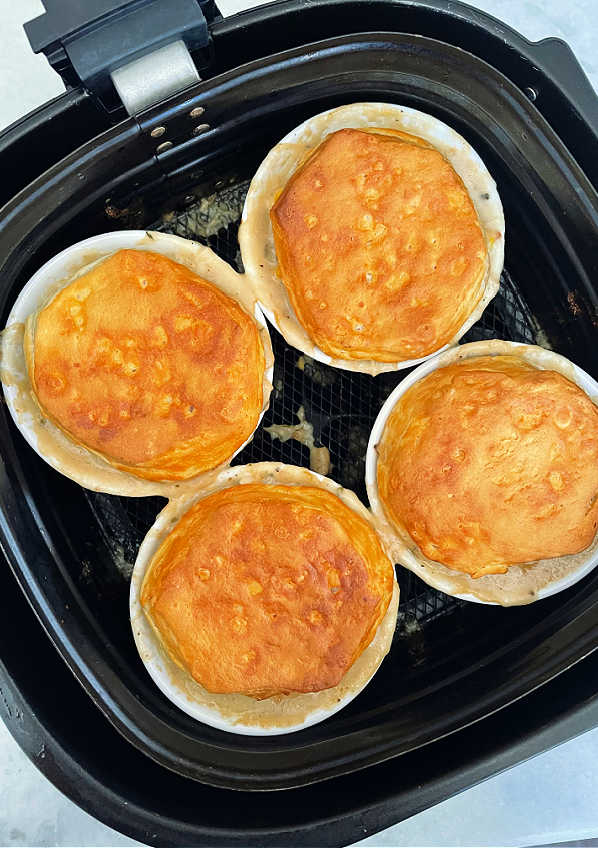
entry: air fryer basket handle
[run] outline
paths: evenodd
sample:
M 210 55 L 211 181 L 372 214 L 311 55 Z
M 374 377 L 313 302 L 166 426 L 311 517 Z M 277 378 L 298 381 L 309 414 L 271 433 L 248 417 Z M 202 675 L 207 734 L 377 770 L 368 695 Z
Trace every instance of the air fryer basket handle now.
M 566 42 L 559 38 L 550 37 L 530 45 L 530 55 L 542 70 L 565 95 L 592 129 L 598 137 L 598 96 L 572 50 Z
M 132 61 L 177 41 L 182 41 L 193 55 L 196 65 L 200 70 L 209 64 L 212 54 L 209 24 L 220 15 L 215 0 L 87 0 L 83 3 L 70 0 L 44 0 L 46 13 L 24 24 L 24 28 L 34 53 L 44 52 L 52 66 L 62 77 L 68 88 L 82 84 L 110 112 L 120 107 L 111 79 L 111 73 Z

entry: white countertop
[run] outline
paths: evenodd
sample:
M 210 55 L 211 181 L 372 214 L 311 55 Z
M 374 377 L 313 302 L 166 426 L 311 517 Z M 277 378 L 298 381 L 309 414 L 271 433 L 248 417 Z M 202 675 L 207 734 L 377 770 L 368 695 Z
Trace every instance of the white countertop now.
M 525 846 L 598 839 L 598 728 L 482 783 L 410 819 L 362 841 L 359 846 Z M 27 759 L 0 722 L 0 846 L 130 846 L 139 844 L 106 827 L 79 809 L 48 782 Z M 0 0 L 0 129 L 62 91 L 62 83 L 43 58 L 32 54 L 22 30 L 22 23 L 43 12 L 40 0 Z M 594 85 L 598 89 L 598 0 L 480 0 L 472 4 L 502 19 L 532 41 L 555 35 L 567 40 Z M 217 0 L 224 15 L 259 4 L 243 0 Z

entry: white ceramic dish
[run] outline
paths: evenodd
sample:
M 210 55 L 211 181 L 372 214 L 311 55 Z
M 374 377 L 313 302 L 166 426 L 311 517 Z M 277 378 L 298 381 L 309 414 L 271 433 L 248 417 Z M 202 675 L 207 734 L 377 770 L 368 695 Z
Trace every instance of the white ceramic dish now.
M 274 735 L 297 731 L 322 721 L 342 709 L 362 691 L 378 668 L 390 648 L 396 624 L 399 590 L 396 581 L 389 607 L 373 639 L 336 687 L 318 693 L 286 695 L 280 702 L 270 699 L 258 700 L 241 695 L 220 695 L 209 693 L 173 662 L 164 651 L 141 606 L 140 593 L 146 570 L 153 556 L 174 525 L 197 500 L 221 489 L 242 483 L 259 482 L 270 484 L 319 486 L 339 496 L 343 502 L 371 523 L 371 515 L 354 494 L 333 481 L 305 469 L 278 463 L 269 462 L 229 468 L 215 475 L 205 488 L 172 500 L 160 513 L 141 545 L 133 571 L 130 590 L 130 615 L 135 643 L 146 669 L 162 693 L 188 715 L 215 728 L 245 735 Z
M 289 343 L 320 362 L 353 371 L 375 374 L 412 367 L 456 343 L 479 318 L 490 301 L 497 293 L 504 260 L 504 239 L 505 227 L 502 206 L 495 183 L 478 154 L 457 132 L 436 118 L 414 109 L 387 103 L 354 103 L 323 112 L 310 118 L 286 135 L 268 154 L 261 164 L 251 182 L 244 205 L 239 237 L 244 266 L 264 313 Z M 297 319 L 282 281 L 277 274 L 277 261 L 269 212 L 278 194 L 284 187 L 306 154 L 319 145 L 327 135 L 344 128 L 362 128 L 379 127 L 401 130 L 427 140 L 445 156 L 461 178 L 474 204 L 487 241 L 489 265 L 477 305 L 450 343 L 427 357 L 389 363 L 332 358 L 316 346 Z
M 380 441 L 389 416 L 401 396 L 419 380 L 437 369 L 462 359 L 479 356 L 516 354 L 537 368 L 557 371 L 577 384 L 598 406 L 598 383 L 591 376 L 562 356 L 544 348 L 499 340 L 492 340 L 467 344 L 450 350 L 423 363 L 405 378 L 388 397 L 375 422 L 371 432 L 366 455 L 366 484 L 371 508 L 376 520 L 378 530 L 389 556 L 415 573 L 428 584 L 455 597 L 474 602 L 507 605 L 522 604 L 545 598 L 570 587 L 589 573 L 598 563 L 598 534 L 590 547 L 578 554 L 539 561 L 533 565 L 534 573 L 542 579 L 542 588 L 531 594 L 521 589 L 524 566 L 511 566 L 505 574 L 486 575 L 475 579 L 428 559 L 404 530 L 402 535 L 393 527 L 386 514 L 378 493 L 377 478 L 377 446 Z
M 56 293 L 97 262 L 124 248 L 157 252 L 185 265 L 236 299 L 257 320 L 266 360 L 263 388 L 263 407 L 256 429 L 269 403 L 273 374 L 273 353 L 265 319 L 244 279 L 208 248 L 197 243 L 177 236 L 155 232 L 137 231 L 117 231 L 91 237 L 64 250 L 46 263 L 34 274 L 21 291 L 10 313 L 2 339 L 2 379 L 5 398 L 12 417 L 27 442 L 51 466 L 86 488 L 111 494 L 138 496 L 157 494 L 167 497 L 177 494 L 187 486 L 197 487 L 200 476 L 184 482 L 160 482 L 145 480 L 116 468 L 97 454 L 75 444 L 57 427 L 45 419 L 34 397 L 28 375 L 23 348 L 23 328 L 28 316 L 42 308 Z M 251 437 L 230 457 L 229 462 L 250 441 Z

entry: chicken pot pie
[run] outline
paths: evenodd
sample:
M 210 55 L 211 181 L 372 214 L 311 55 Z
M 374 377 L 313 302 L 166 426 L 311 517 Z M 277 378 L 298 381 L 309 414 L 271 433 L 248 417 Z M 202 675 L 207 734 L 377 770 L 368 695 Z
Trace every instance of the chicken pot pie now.
M 306 726 L 341 708 L 367 683 L 388 650 L 394 629 L 398 596 L 393 567 L 382 548 L 368 512 L 354 495 L 331 481 L 304 469 L 271 462 L 225 470 L 207 489 L 181 501 L 173 501 L 162 513 L 140 550 L 131 588 L 133 630 L 140 652 L 157 684 L 184 709 L 207 723 L 241 732 L 282 732 Z
M 4 340 L 3 377 L 19 425 L 39 452 L 57 468 L 88 487 L 125 494 L 139 494 L 155 490 L 166 495 L 172 487 L 227 463 L 252 435 L 266 407 L 270 390 L 272 354 L 267 330 L 250 294 L 243 291 L 242 278 L 206 248 L 176 237 L 158 234 L 109 234 L 110 242 L 127 247 L 93 256 L 94 242 L 72 248 L 82 263 L 64 279 L 42 269 L 41 288 L 32 279 L 37 295 L 37 307 L 28 312 L 27 288 L 20 299 L 25 327 L 19 339 L 19 321 L 14 321 Z M 11 362 L 16 372 L 22 364 L 20 398 L 14 394 L 18 381 L 11 377 Z M 21 342 L 24 362 L 18 363 Z
M 386 536 L 399 559 L 433 585 L 452 594 L 470 594 L 479 599 L 501 603 L 524 603 L 549 594 L 581 577 L 596 561 L 598 514 L 598 390 L 593 380 L 558 355 L 540 348 L 501 342 L 484 342 L 467 345 L 417 370 L 395 391 L 383 409 L 372 435 L 368 459 L 368 485 L 374 511 L 386 523 Z
M 240 236 L 244 264 L 265 310 L 290 343 L 324 362 L 371 373 L 406 367 L 454 343 L 479 316 L 498 288 L 504 249 L 504 219 L 495 184 L 476 153 L 457 133 L 429 115 L 390 104 L 364 103 L 341 107 L 311 118 L 281 141 L 268 155 L 254 177 L 247 196 Z

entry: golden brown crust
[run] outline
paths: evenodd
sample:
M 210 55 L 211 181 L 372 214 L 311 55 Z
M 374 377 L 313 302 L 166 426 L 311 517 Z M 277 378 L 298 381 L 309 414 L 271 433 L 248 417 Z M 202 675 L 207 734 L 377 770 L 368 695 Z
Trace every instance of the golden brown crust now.
M 35 394 L 45 414 L 75 441 L 100 454 L 116 467 L 143 478 L 157 480 L 186 479 L 224 463 L 250 436 L 258 421 L 263 405 L 264 352 L 256 324 L 237 302 L 213 285 L 167 257 L 147 251 L 120 250 L 60 291 L 31 321 L 26 343 L 28 368 Z
M 283 486 L 254 483 L 233 486 L 202 498 L 187 512 L 159 548 L 148 567 L 141 591 L 141 604 L 173 660 L 185 668 L 210 693 L 237 693 L 261 697 L 292 692 L 316 692 L 335 686 L 372 639 L 387 610 L 393 591 L 393 570 L 371 525 L 331 493 L 312 486 Z
M 402 395 L 388 419 L 378 450 L 377 482 L 380 498 L 392 521 L 405 529 L 428 558 L 475 577 L 506 572 L 508 566 L 581 552 L 593 542 L 598 522 L 598 408 L 579 387 L 555 371 L 537 369 L 516 356 L 475 357 L 438 369 L 417 382 Z
M 388 362 L 428 355 L 452 340 L 480 299 L 488 265 L 486 242 L 472 201 L 460 177 L 442 154 L 426 142 L 396 131 L 344 129 L 330 134 L 295 173 L 272 207 L 270 214 L 280 273 L 297 316 L 319 349 L 332 356 Z

